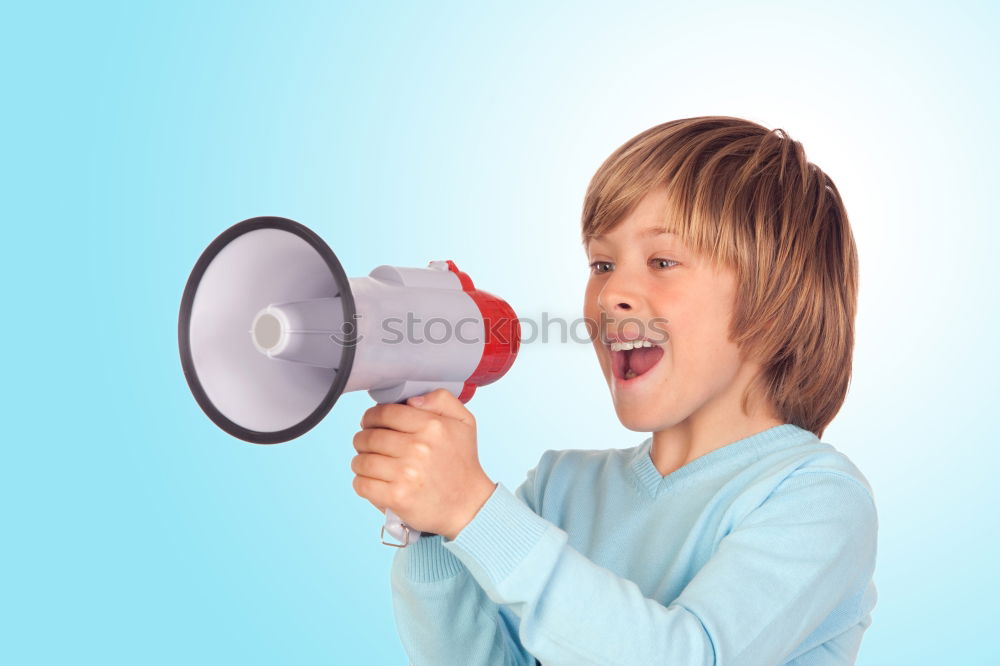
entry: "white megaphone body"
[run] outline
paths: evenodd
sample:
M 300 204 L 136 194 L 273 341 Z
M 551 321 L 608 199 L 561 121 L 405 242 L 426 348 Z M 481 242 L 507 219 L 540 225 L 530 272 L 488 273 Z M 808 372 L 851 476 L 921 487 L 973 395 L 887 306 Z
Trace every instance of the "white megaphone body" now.
M 198 404 L 217 426 L 235 437 L 260 445 L 284 442 L 304 434 L 322 420 L 343 392 L 365 390 L 378 403 L 398 402 L 443 387 L 466 403 L 477 388 L 500 378 L 512 365 L 520 344 L 520 325 L 511 307 L 502 299 L 475 288 L 470 278 L 450 261 L 432 261 L 427 268 L 378 266 L 366 277 L 348 278 L 333 252 L 317 234 L 299 223 L 281 217 L 257 217 L 235 224 L 217 237 L 200 256 L 186 284 L 180 307 L 178 338 L 182 369 Z M 416 541 L 420 535 L 387 509 L 382 543 L 403 547 Z M 384 541 L 386 531 L 402 544 Z

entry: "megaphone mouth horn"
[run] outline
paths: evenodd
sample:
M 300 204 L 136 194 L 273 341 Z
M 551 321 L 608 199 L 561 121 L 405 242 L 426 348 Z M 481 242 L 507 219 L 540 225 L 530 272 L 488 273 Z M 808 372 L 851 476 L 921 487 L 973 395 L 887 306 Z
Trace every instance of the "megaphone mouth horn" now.
M 350 283 L 343 268 L 331 248 L 310 228 L 286 218 L 266 216 L 247 219 L 223 231 L 200 255 L 187 281 L 181 301 L 178 325 L 179 352 L 184 375 L 198 404 L 210 419 L 226 432 L 244 441 L 261 444 L 281 443 L 303 435 L 323 419 L 343 392 L 354 364 L 356 344 L 356 306 Z M 280 317 L 265 311 L 269 303 L 295 299 L 283 298 L 280 284 L 304 284 L 305 298 L 336 298 L 341 302 L 344 330 L 338 331 L 340 347 L 336 367 L 315 367 L 297 363 L 299 376 L 285 387 L 267 376 L 268 353 L 275 353 L 283 343 L 283 327 Z M 232 329 L 250 340 L 219 340 Z M 246 427 L 252 422 L 280 424 L 272 430 Z M 253 376 L 258 361 L 265 364 L 260 377 Z M 294 235 L 286 237 L 265 232 L 270 230 Z M 224 409 L 215 403 L 222 399 L 229 400 Z M 255 392 L 254 380 L 260 379 L 260 392 Z M 267 294 L 245 293 L 258 288 Z M 270 262 L 272 250 L 280 256 Z M 253 298 L 266 301 L 252 306 Z M 196 367 L 202 368 L 206 376 L 200 376 Z

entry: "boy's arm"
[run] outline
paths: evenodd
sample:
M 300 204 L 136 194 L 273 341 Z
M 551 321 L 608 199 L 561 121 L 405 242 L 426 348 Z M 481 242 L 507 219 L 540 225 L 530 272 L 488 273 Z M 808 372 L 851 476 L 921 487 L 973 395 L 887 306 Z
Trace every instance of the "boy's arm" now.
M 635 583 L 599 566 L 568 545 L 566 532 L 539 516 L 501 484 L 469 524 L 452 541 L 442 540 L 443 547 L 457 556 L 495 604 L 506 604 L 519 618 L 520 643 L 546 666 L 597 664 L 604 666 L 652 663 L 726 665 L 783 663 L 838 605 L 865 585 L 874 572 L 878 518 L 871 495 L 858 481 L 833 471 L 800 470 L 787 477 L 762 504 L 749 513 L 720 543 L 717 551 L 675 600 L 666 606 L 645 596 Z M 645 566 L 658 567 L 654 552 Z
M 457 557 L 442 546 L 442 535 L 422 536 L 417 542 L 397 551 L 392 563 L 391 584 L 394 613 L 400 638 L 413 666 L 445 664 L 522 666 L 535 664 L 534 658 L 525 651 L 517 635 L 517 617 L 491 600 Z M 528 480 L 516 490 L 517 498 L 529 502 Z

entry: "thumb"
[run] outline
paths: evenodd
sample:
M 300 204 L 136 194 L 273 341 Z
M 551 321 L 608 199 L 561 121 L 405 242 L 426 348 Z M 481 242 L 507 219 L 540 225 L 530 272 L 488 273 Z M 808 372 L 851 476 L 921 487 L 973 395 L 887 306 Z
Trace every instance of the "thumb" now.
M 475 426 L 475 420 L 472 414 L 459 399 L 446 389 L 441 388 L 419 396 L 411 397 L 406 401 L 408 405 L 443 416 L 455 419 L 471 426 Z

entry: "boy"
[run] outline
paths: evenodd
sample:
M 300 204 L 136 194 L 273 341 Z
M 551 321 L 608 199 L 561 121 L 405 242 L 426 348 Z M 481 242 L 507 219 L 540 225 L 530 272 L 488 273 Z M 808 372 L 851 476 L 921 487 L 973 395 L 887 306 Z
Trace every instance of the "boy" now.
M 355 440 L 355 491 L 379 508 L 390 507 L 412 528 L 434 533 L 397 552 L 391 571 L 394 607 L 401 640 L 414 664 L 622 664 L 853 664 L 877 598 L 873 581 L 878 521 L 870 484 L 849 459 L 819 438 L 844 401 L 850 377 L 857 284 L 856 249 L 844 207 L 834 184 L 788 136 L 742 119 L 716 116 L 682 119 L 653 127 L 625 143 L 596 171 L 585 197 L 582 232 L 591 272 L 583 311 L 621 423 L 653 435 L 631 449 L 546 451 L 515 493 L 489 480 L 477 461 L 474 417 L 453 395 L 441 389 L 401 405 L 379 405 L 367 411 Z

